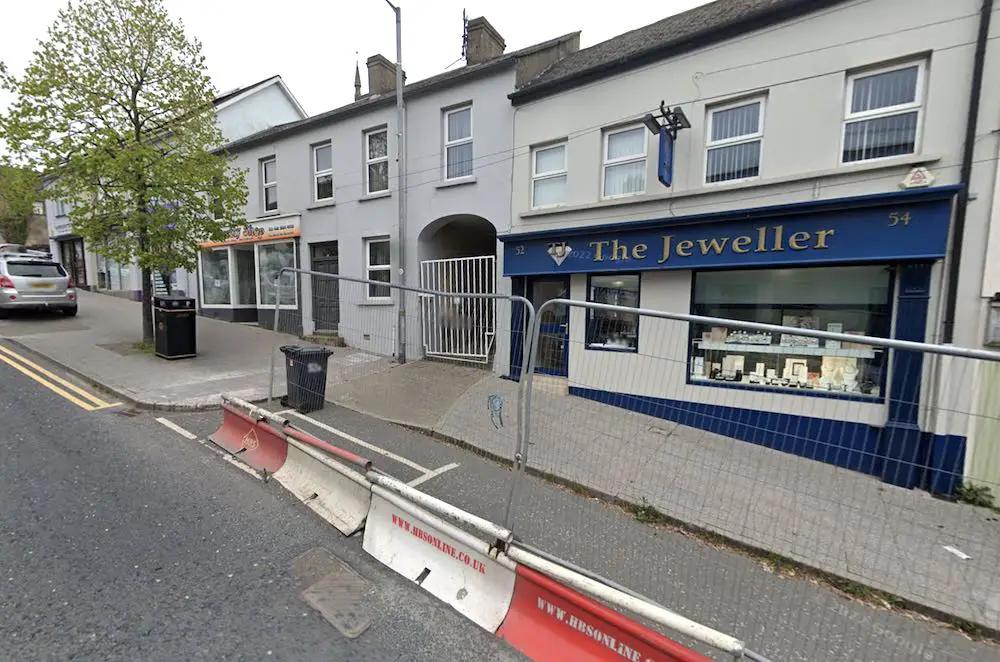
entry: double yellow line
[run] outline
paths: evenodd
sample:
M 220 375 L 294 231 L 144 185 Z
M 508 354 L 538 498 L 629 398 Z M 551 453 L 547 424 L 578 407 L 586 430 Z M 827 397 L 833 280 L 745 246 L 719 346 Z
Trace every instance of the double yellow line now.
M 96 411 L 120 405 L 120 403 L 109 403 L 64 379 L 22 356 L 0 345 L 0 362 L 5 363 L 54 393 L 66 399 L 87 411 Z

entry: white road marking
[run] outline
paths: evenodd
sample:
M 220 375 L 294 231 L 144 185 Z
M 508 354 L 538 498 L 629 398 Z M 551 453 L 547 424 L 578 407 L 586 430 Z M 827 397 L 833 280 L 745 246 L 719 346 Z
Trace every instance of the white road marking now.
M 968 560 L 972 558 L 971 556 L 965 553 L 961 550 L 951 545 L 944 546 L 945 550 L 963 560 Z
M 190 440 L 195 440 L 200 444 L 207 447 L 217 454 L 222 460 L 241 470 L 259 480 L 262 480 L 262 476 L 249 466 L 233 457 L 229 452 L 212 444 L 207 443 L 194 434 L 182 427 L 163 417 L 155 418 L 155 420 L 176 433 Z
M 169 420 L 163 417 L 155 418 L 156 421 L 178 434 L 190 440 L 195 440 L 198 436 Z
M 450 463 L 430 472 L 427 473 L 407 483 L 411 487 L 415 487 L 427 481 L 459 466 L 459 463 Z
M 399 463 L 412 468 L 423 474 L 429 474 L 433 471 L 421 465 L 406 458 L 359 439 L 347 433 L 325 424 L 310 417 L 293 410 L 288 412 L 291 415 L 306 421 L 319 428 L 336 435 L 354 444 L 380 454 Z

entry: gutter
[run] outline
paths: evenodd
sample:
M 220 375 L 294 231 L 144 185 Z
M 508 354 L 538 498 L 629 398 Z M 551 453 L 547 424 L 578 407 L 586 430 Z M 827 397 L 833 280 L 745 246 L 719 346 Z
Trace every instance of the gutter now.
M 980 13 L 979 25 L 973 63 L 973 69 L 960 175 L 960 181 L 962 188 L 958 193 L 952 239 L 951 258 L 948 271 L 945 310 L 945 315 L 942 326 L 942 344 L 953 343 L 960 270 L 969 199 L 969 191 L 974 153 L 974 147 L 983 82 L 986 51 L 993 9 L 993 0 L 983 0 Z

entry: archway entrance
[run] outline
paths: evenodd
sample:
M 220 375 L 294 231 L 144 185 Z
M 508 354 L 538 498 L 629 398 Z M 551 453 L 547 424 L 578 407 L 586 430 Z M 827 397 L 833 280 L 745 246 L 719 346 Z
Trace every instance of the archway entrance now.
M 420 286 L 425 289 L 457 294 L 491 294 L 496 292 L 496 230 L 488 220 L 472 215 L 461 215 L 438 219 L 424 228 L 418 239 L 418 253 L 420 257 Z M 422 296 L 421 301 L 421 315 L 424 349 L 427 356 L 486 364 L 490 359 L 495 341 L 496 300 L 440 296 Z

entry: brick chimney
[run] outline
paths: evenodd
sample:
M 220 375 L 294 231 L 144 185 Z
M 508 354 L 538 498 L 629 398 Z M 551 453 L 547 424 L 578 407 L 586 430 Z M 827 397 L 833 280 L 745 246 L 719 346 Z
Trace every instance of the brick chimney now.
M 505 47 L 504 39 L 484 17 L 478 17 L 468 21 L 467 28 L 467 38 L 466 61 L 468 65 L 480 64 L 496 58 L 503 54 Z
M 369 94 L 376 95 L 386 94 L 395 91 L 396 83 L 395 64 L 390 61 L 381 54 L 370 56 L 366 61 L 368 73 L 368 90 Z

